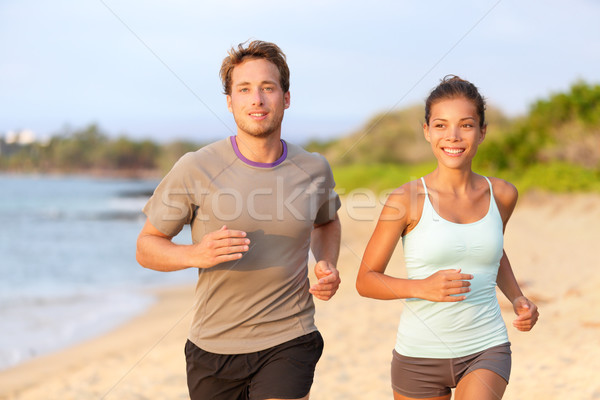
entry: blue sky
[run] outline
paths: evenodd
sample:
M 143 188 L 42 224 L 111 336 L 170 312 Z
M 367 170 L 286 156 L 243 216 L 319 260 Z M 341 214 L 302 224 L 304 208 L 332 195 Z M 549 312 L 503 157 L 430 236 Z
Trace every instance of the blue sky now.
M 525 114 L 532 101 L 566 89 L 578 79 L 600 84 L 600 2 L 593 0 L 557 1 L 553 0 L 407 1 L 376 1 L 366 2 L 323 0 L 288 1 L 274 0 L 145 1 L 115 0 L 1 0 L 0 5 L 0 135 L 12 130 L 31 129 L 42 138 L 67 128 L 78 129 L 95 121 L 108 134 L 167 141 L 179 138 L 207 141 L 223 137 L 235 131 L 233 119 L 227 110 L 217 71 L 228 48 L 250 38 L 276 42 L 286 52 L 291 71 L 291 106 L 285 115 L 283 136 L 298 144 L 315 137 L 324 139 L 352 132 L 375 114 L 421 102 L 445 74 L 457 74 L 475 83 L 490 102 L 511 115 Z

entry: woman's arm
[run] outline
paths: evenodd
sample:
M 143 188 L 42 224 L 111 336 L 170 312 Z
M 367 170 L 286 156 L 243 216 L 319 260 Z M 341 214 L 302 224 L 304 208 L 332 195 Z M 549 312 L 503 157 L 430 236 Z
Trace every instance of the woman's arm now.
M 356 282 L 357 291 L 361 296 L 379 299 L 392 299 L 412 297 L 412 289 L 413 283 L 406 279 L 400 279 L 389 276 L 384 273 L 396 246 L 403 232 L 408 225 L 407 220 L 408 210 L 405 202 L 404 189 L 402 187 L 395 190 L 388 198 L 383 208 L 378 222 L 365 250 L 360 266 Z
M 523 295 L 517 280 L 515 276 L 510 262 L 505 251 L 501 259 L 496 282 L 499 288 L 506 297 L 512 304 L 517 317 L 513 322 L 513 326 L 522 331 L 530 331 L 536 323 L 539 316 L 537 306 Z M 504 231 L 515 207 L 518 197 L 518 192 L 515 186 L 501 179 L 495 179 L 492 181 L 496 200 L 503 222 Z
M 497 284 L 499 288 L 511 303 L 517 317 L 513 322 L 514 327 L 521 331 L 530 331 L 536 323 L 539 316 L 539 313 L 536 305 L 524 296 L 515 277 L 509 260 L 505 252 L 501 260 L 497 278 Z
M 408 228 L 414 226 L 420 217 L 421 212 L 416 213 L 417 217 L 411 217 L 415 212 L 422 208 L 422 201 L 417 201 L 418 186 L 413 181 L 395 190 L 389 197 L 383 209 L 377 225 L 365 251 L 358 274 L 356 284 L 357 290 L 361 296 L 379 299 L 420 298 L 435 301 L 443 301 L 452 302 L 464 300 L 466 296 L 455 296 L 455 295 L 468 292 L 470 283 L 465 280 L 472 279 L 471 274 L 463 274 L 458 270 L 445 270 L 439 271 L 425 279 L 405 279 L 392 277 L 384 273 L 399 240 Z

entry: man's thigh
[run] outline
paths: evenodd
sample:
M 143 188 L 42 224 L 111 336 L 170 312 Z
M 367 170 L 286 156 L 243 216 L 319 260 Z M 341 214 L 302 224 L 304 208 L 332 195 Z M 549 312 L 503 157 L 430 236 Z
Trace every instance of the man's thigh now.
M 244 363 L 242 358 L 237 355 L 225 355 L 210 353 L 198 347 L 188 340 L 185 347 L 186 362 L 187 368 L 187 380 L 188 388 L 191 400 L 201 400 L 205 399 L 224 400 L 246 400 L 251 374 L 248 370 L 248 365 Z
M 190 396 L 192 400 L 201 399 L 229 400 L 246 399 L 258 400 L 271 399 L 300 399 L 307 396 L 313 381 L 315 368 L 323 350 L 323 341 L 319 332 L 313 332 L 268 349 L 253 353 L 230 355 L 224 355 L 207 352 L 188 341 L 185 350 L 187 366 L 187 377 Z
M 313 382 L 316 365 L 321 356 L 324 345 L 320 332 L 316 331 L 264 351 L 261 367 L 252 378 L 248 397 L 252 400 L 277 399 L 301 399 L 308 396 Z

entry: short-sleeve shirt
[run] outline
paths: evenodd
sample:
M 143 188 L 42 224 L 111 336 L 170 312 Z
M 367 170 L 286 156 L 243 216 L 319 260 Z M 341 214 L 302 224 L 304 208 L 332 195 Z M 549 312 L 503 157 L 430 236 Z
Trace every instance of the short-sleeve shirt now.
M 245 158 L 237 147 L 234 136 L 203 147 L 195 152 L 184 155 L 161 182 L 143 210 L 152 225 L 165 235 L 175 236 L 186 224 L 190 224 L 193 243 L 199 243 L 205 234 L 218 230 L 225 224 L 229 229 L 246 231 L 250 242 L 249 249 L 240 260 L 222 263 L 210 268 L 200 269 L 195 292 L 195 308 L 189 336 L 190 341 L 206 351 L 221 354 L 239 354 L 264 350 L 316 330 L 314 322 L 314 304 L 309 289 L 307 266 L 313 225 L 332 221 L 340 204 L 331 169 L 324 157 L 283 141 L 283 154 L 277 161 L 268 164 L 253 162 Z

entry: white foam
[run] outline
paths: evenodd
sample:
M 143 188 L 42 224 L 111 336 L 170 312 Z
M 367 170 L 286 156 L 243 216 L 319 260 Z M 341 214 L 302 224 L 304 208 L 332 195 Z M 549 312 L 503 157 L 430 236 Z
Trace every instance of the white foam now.
M 2 329 L 0 333 L 0 370 L 4 369 L 40 355 L 64 348 L 107 332 L 142 312 L 153 303 L 154 297 L 138 293 L 126 293 L 121 290 L 107 293 L 77 294 L 52 298 L 34 297 L 24 297 L 10 301 L 0 302 L 0 320 L 2 320 Z

